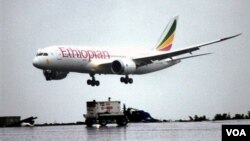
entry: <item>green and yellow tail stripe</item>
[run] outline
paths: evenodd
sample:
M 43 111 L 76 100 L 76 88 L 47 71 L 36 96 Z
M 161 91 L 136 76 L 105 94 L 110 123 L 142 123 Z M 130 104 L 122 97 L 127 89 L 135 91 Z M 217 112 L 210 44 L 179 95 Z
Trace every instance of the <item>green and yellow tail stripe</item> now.
M 177 21 L 178 17 L 174 17 L 169 23 L 164 32 L 165 37 L 161 40 L 160 41 L 159 45 L 157 46 L 156 50 L 161 51 L 169 51 L 172 47 L 172 45 L 174 40 L 175 34 L 177 23 Z

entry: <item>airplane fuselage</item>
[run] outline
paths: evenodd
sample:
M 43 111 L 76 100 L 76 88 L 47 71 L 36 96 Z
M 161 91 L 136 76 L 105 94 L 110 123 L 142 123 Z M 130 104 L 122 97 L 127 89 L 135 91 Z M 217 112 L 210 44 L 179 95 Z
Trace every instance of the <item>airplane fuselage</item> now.
M 33 61 L 34 66 L 43 70 L 53 70 L 57 71 L 76 72 L 82 73 L 105 74 L 115 74 L 110 67 L 110 69 L 104 68 L 98 68 L 98 64 L 108 63 L 112 63 L 116 60 L 123 60 L 126 66 L 135 65 L 132 61 L 134 56 L 144 56 L 150 54 L 158 54 L 162 52 L 156 51 L 139 49 L 135 50 L 127 49 L 110 49 L 100 48 L 96 49 L 88 47 L 72 46 L 50 46 L 39 50 L 36 56 Z M 165 60 L 155 61 L 150 64 L 139 67 L 135 66 L 135 70 L 130 73 L 123 73 L 120 75 L 129 74 L 143 74 L 152 72 L 160 70 L 171 66 L 176 64 L 180 62 L 180 60 L 163 59 Z

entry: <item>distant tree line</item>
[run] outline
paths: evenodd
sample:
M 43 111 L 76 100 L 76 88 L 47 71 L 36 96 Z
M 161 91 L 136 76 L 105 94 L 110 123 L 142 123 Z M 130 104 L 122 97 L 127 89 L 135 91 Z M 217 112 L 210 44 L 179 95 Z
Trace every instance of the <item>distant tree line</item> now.
M 192 121 L 208 121 L 209 120 L 205 115 L 198 117 L 200 116 L 196 115 L 193 117 L 189 116 L 189 120 Z
M 230 113 L 216 114 L 212 120 L 214 121 L 219 120 L 229 120 L 244 119 L 250 119 L 250 111 L 247 111 L 249 112 L 245 115 L 246 114 L 236 114 L 233 116 L 230 115 Z M 209 120 L 205 115 L 201 116 L 195 115 L 196 116 L 191 117 L 193 116 L 189 116 L 189 120 L 183 120 L 181 119 L 175 121 L 179 122 L 183 122 L 198 121 L 209 121 Z
M 226 113 L 220 114 L 216 114 L 213 119 L 214 120 L 224 120 L 239 119 L 250 119 L 250 111 L 248 111 L 247 115 L 243 114 L 235 114 L 232 118 L 229 112 L 228 114 Z

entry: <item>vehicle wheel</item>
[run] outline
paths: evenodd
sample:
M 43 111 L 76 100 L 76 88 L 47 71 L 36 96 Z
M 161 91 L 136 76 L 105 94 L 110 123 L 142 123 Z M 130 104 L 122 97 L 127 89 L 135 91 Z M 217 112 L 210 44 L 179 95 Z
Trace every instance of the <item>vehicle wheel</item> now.
M 108 121 L 104 119 L 100 119 L 99 122 L 100 125 L 102 126 L 106 126 L 107 122 Z
M 87 127 L 92 127 L 93 123 L 93 120 L 89 119 L 86 119 L 85 123 Z
M 127 125 L 128 121 L 126 117 L 122 117 L 122 118 L 117 119 L 117 122 L 118 126 L 123 126 Z

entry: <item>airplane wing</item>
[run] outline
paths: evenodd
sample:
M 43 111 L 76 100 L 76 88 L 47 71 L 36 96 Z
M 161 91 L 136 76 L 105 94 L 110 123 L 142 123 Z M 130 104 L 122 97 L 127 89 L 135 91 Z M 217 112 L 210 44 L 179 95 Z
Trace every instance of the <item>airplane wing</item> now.
M 172 59 L 173 57 L 181 55 L 188 53 L 193 53 L 191 52 L 199 50 L 202 47 L 213 44 L 224 41 L 229 39 L 234 38 L 240 35 L 241 35 L 241 33 L 233 36 L 227 37 L 212 41 L 205 43 L 192 46 L 186 48 L 173 51 L 167 52 L 163 52 L 159 54 L 148 56 L 139 57 L 133 58 L 133 61 L 138 65 L 136 66 L 141 66 L 152 63 L 152 61 L 160 60 L 170 58 Z M 193 56 L 188 57 L 189 58 Z M 195 57 L 197 57 L 196 55 Z M 186 56 L 185 58 L 187 58 Z
M 98 60 L 100 61 L 96 61 L 92 62 L 94 61 L 91 62 L 93 66 L 93 68 L 92 68 L 94 72 L 99 73 L 105 74 L 106 73 L 112 73 L 111 69 L 112 63 L 112 61 L 107 61 L 109 62 Z

